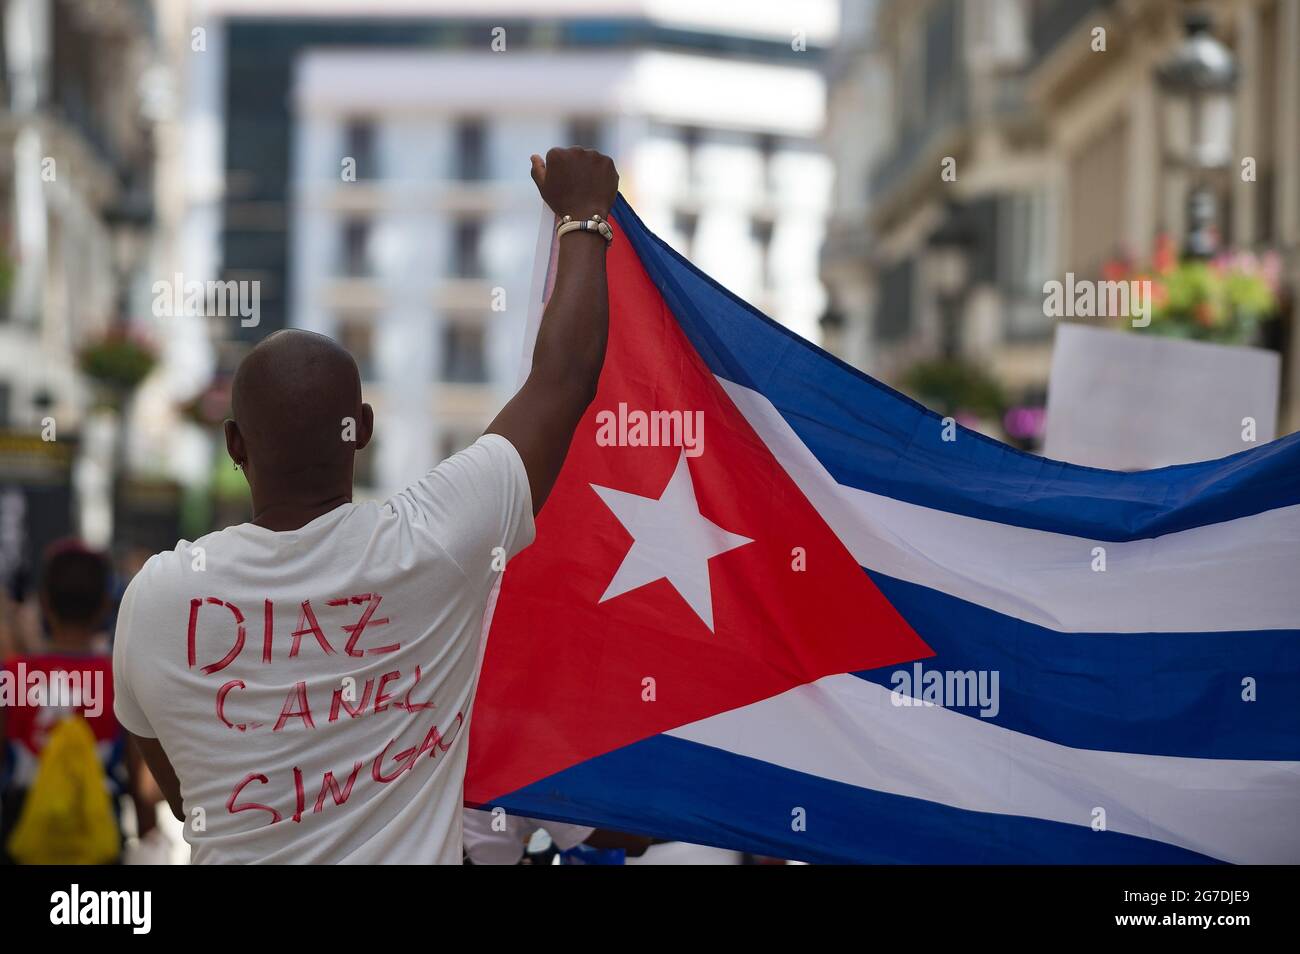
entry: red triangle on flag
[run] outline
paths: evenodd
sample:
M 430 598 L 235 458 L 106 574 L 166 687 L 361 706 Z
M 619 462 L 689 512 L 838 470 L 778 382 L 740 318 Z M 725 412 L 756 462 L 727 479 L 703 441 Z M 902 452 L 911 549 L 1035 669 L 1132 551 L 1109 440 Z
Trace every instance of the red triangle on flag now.
M 481 805 L 576 764 L 658 733 L 758 701 L 829 675 L 907 662 L 934 654 L 883 596 L 755 433 L 687 339 L 621 232 L 609 250 L 610 328 L 606 361 L 596 399 L 576 431 L 564 468 L 537 522 L 537 540 L 510 563 L 496 604 L 472 726 L 466 800 Z M 702 413 L 702 451 L 691 457 L 679 446 L 601 446 L 622 403 L 625 411 Z M 698 514 L 693 514 L 679 468 L 685 466 Z M 701 554 L 722 548 L 702 571 Z M 649 436 L 618 429 L 620 438 Z

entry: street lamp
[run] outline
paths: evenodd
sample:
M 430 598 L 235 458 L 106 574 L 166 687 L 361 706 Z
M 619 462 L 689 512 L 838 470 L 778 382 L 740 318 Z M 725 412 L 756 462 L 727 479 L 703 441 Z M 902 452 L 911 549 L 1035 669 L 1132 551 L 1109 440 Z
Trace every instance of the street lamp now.
M 843 333 L 847 324 L 846 316 L 832 301 L 817 321 L 822 334 L 822 345 L 825 349 L 833 354 L 842 355 L 843 349 Z
M 1167 155 L 1178 166 L 1186 170 L 1193 181 L 1187 200 L 1188 220 L 1185 253 L 1193 258 L 1209 258 L 1216 250 L 1215 224 L 1217 203 L 1211 179 L 1230 164 L 1233 146 L 1233 96 L 1239 72 L 1232 52 L 1210 33 L 1211 19 L 1203 12 L 1190 12 L 1185 18 L 1186 36 L 1172 57 L 1155 71 L 1165 97 Z
M 927 238 L 926 269 L 930 284 L 936 294 L 940 308 L 941 328 L 940 351 L 945 358 L 956 359 L 960 353 L 959 321 L 962 301 L 968 284 L 970 252 L 976 241 L 975 235 L 965 223 L 962 207 L 953 201 L 947 201 L 940 226 Z
M 116 284 L 117 300 L 113 319 L 123 330 L 130 325 L 131 292 L 138 269 L 145 264 L 154 221 L 152 200 L 145 183 L 136 175 L 125 185 L 117 201 L 104 210 L 103 219 L 109 230 Z

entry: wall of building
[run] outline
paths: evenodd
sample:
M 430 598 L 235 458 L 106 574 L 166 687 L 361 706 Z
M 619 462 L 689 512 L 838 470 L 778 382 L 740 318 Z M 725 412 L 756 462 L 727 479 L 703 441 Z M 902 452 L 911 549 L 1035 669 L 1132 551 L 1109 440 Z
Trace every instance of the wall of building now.
M 338 337 L 368 355 L 366 390 L 381 422 L 367 476 L 373 493 L 386 494 L 478 435 L 516 383 L 540 208 L 528 171 L 528 155 L 585 135 L 617 158 L 622 190 L 652 228 L 726 286 L 802 334 L 815 338 L 825 302 L 816 265 L 830 193 L 830 166 L 816 143 L 824 112 L 822 84 L 811 58 L 807 66 L 643 49 L 603 52 L 440 52 L 354 49 L 307 51 L 294 72 L 289 228 L 289 323 Z M 465 361 L 450 361 L 449 351 L 481 338 L 483 374 L 465 374 Z M 461 168 L 467 126 L 481 139 L 481 167 L 468 179 Z M 349 247 L 366 246 L 364 274 L 350 274 Z M 356 180 L 347 181 L 343 162 L 361 146 Z M 458 261 L 467 256 L 482 262 L 475 275 L 458 275 Z

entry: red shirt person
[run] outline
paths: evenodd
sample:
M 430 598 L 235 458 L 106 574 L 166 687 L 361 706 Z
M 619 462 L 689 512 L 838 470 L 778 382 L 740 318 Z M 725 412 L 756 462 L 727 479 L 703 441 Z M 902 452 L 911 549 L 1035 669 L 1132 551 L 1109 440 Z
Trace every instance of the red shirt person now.
M 3 662 L 4 705 L 0 705 L 0 736 L 4 742 L 5 767 L 0 822 L 0 847 L 5 844 L 25 805 L 27 793 L 36 776 L 49 734 L 62 721 L 76 714 L 85 719 L 94 736 L 97 752 L 111 795 L 121 795 L 128 783 L 123 731 L 114 714 L 112 667 L 103 626 L 109 604 L 110 569 L 107 559 L 74 541 L 63 541 L 48 549 L 40 576 L 39 596 L 49 635 L 47 647 L 39 653 L 18 655 Z

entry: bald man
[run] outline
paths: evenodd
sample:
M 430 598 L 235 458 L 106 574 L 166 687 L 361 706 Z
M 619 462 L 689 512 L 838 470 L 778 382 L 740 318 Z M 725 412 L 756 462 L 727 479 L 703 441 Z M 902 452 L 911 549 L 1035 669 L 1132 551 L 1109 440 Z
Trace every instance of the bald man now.
M 561 234 L 556 277 L 526 382 L 478 441 L 382 504 L 352 502 L 354 454 L 369 443 L 375 424 L 352 357 L 330 339 L 301 331 L 279 331 L 254 347 L 237 371 L 225 445 L 252 490 L 253 519 L 154 556 L 132 582 L 122 601 L 114 647 L 115 711 L 157 778 L 200 863 L 461 863 L 461 805 L 471 703 L 480 663 L 482 618 L 502 565 L 534 539 L 534 521 L 560 470 L 575 428 L 594 396 L 604 357 L 608 317 L 603 220 L 615 199 L 618 176 L 610 158 L 585 149 L 556 149 L 531 161 L 533 178 L 549 208 L 590 226 Z

